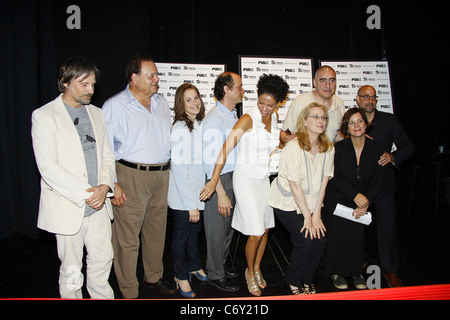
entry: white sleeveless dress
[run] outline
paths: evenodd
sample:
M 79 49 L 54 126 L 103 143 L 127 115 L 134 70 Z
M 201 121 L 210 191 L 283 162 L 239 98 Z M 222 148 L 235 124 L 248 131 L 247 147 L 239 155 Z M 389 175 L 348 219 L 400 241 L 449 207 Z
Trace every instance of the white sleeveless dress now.
M 275 226 L 273 208 L 268 205 L 268 198 L 270 187 L 269 177 L 270 173 L 269 162 L 271 152 L 275 150 L 279 145 L 279 137 L 280 131 L 277 125 L 277 119 L 276 114 L 272 114 L 271 129 L 271 133 L 265 130 L 265 126 L 261 119 L 261 114 L 256 106 L 249 114 L 253 121 L 252 129 L 244 134 L 238 144 L 238 157 L 233 176 L 233 185 L 236 201 L 232 222 L 232 227 L 243 234 L 248 235 L 260 236 L 264 234 L 265 230 Z

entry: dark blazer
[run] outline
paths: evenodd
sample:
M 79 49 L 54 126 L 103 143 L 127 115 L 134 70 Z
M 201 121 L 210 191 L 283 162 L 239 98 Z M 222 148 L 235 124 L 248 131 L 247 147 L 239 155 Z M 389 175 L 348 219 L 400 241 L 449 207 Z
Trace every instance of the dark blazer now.
M 334 177 L 329 181 L 326 193 L 327 198 L 334 198 L 334 202 L 342 202 L 341 204 L 355 208 L 357 207 L 353 200 L 358 193 L 364 194 L 371 204 L 375 198 L 379 193 L 383 185 L 386 168 L 377 164 L 380 157 L 384 152 L 383 146 L 369 138 L 366 138 L 364 147 L 361 153 L 360 162 L 360 174 L 361 182 L 357 181 L 357 163 L 356 154 L 352 143 L 351 138 L 347 138 L 335 144 Z
M 396 165 L 400 165 L 410 157 L 414 151 L 415 147 L 411 140 L 403 129 L 396 116 L 392 114 L 375 110 L 375 115 L 371 124 L 366 133 L 377 142 L 383 145 L 384 151 L 391 152 L 393 142 L 396 146 L 397 150 L 392 153 Z
M 414 151 L 415 147 L 411 140 L 403 129 L 396 116 L 390 113 L 375 110 L 375 115 L 373 120 L 366 133 L 368 135 L 383 146 L 384 151 L 391 153 L 392 145 L 395 144 L 397 150 L 392 153 L 396 166 L 400 165 L 410 157 Z M 388 170 L 386 176 L 385 187 L 383 191 L 390 192 L 394 192 L 396 189 L 396 180 L 394 168 L 391 164 L 387 165 Z

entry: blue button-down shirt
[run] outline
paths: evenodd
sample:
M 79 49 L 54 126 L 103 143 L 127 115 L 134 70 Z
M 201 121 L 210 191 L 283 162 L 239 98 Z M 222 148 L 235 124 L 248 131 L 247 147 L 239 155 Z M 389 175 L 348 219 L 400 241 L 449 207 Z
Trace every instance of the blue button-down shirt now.
M 202 121 L 203 151 L 203 169 L 209 180 L 211 178 L 218 155 L 227 137 L 238 120 L 236 110 L 231 111 L 219 102 L 217 102 L 215 107 L 210 110 Z M 235 165 L 236 165 L 237 145 L 230 153 L 227 158 L 225 165 L 221 173 L 222 174 L 234 171 Z
M 171 112 L 167 102 L 161 95 L 154 94 L 151 99 L 151 113 L 132 95 L 128 85 L 125 89 L 107 100 L 102 107 L 105 116 L 110 142 L 117 160 L 123 159 L 132 162 L 146 164 L 157 164 L 166 163 L 170 158 L 170 144 L 171 118 Z
M 168 200 L 168 204 L 172 209 L 181 210 L 193 210 L 195 209 L 204 210 L 204 202 L 200 201 L 199 195 L 205 183 L 204 173 L 202 166 L 202 138 L 200 125 L 195 120 L 193 130 L 190 132 L 184 121 L 177 121 L 173 127 L 171 135 L 171 170 L 169 179 Z

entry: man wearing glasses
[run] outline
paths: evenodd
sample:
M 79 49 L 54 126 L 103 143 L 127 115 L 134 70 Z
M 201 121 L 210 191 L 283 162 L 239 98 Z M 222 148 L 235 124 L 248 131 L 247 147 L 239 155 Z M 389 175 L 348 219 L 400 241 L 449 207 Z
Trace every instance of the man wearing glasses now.
M 345 105 L 343 100 L 339 97 L 335 95 L 336 85 L 336 74 L 333 68 L 329 66 L 322 66 L 316 70 L 313 82 L 315 90 L 302 94 L 301 94 L 293 100 L 286 115 L 280 136 L 281 142 L 285 145 L 291 140 L 296 137 L 294 133 L 295 133 L 297 125 L 297 119 L 303 108 L 313 102 L 326 106 L 328 113 L 328 121 L 326 133 L 331 142 L 337 142 L 336 138 L 340 141 L 340 137 L 337 133 L 343 116 L 345 112 Z
M 369 125 L 366 133 L 376 141 L 384 146 L 385 153 L 379 158 L 379 165 L 390 167 L 386 174 L 385 186 L 380 194 L 374 201 L 377 218 L 377 229 L 378 247 L 381 264 L 390 287 L 395 287 L 404 286 L 397 273 L 399 264 L 399 254 L 397 238 L 397 231 L 395 211 L 395 202 L 396 180 L 394 168 L 402 163 L 412 155 L 415 147 L 403 129 L 396 116 L 390 113 L 382 112 L 376 109 L 377 101 L 376 90 L 371 86 L 367 85 L 361 87 L 358 91 L 356 98 L 356 102 L 358 106 L 366 115 Z M 396 150 L 392 151 L 394 143 Z

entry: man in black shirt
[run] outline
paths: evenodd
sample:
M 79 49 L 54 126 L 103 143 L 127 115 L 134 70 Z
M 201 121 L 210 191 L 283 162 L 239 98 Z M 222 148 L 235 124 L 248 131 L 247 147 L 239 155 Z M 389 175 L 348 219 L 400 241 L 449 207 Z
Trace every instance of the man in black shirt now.
M 399 262 L 399 254 L 397 238 L 397 231 L 395 211 L 395 202 L 396 180 L 394 168 L 402 163 L 412 155 L 415 147 L 403 129 L 396 116 L 389 113 L 378 111 L 376 108 L 377 101 L 376 90 L 371 86 L 366 85 L 359 89 L 356 99 L 357 104 L 361 110 L 365 111 L 369 124 L 367 134 L 377 142 L 383 145 L 385 152 L 380 158 L 379 163 L 380 165 L 389 167 L 386 177 L 385 186 L 380 194 L 374 201 L 377 218 L 377 229 L 378 247 L 381 264 L 390 287 L 395 287 L 404 286 L 397 273 Z M 392 151 L 392 145 L 395 145 L 395 151 Z

